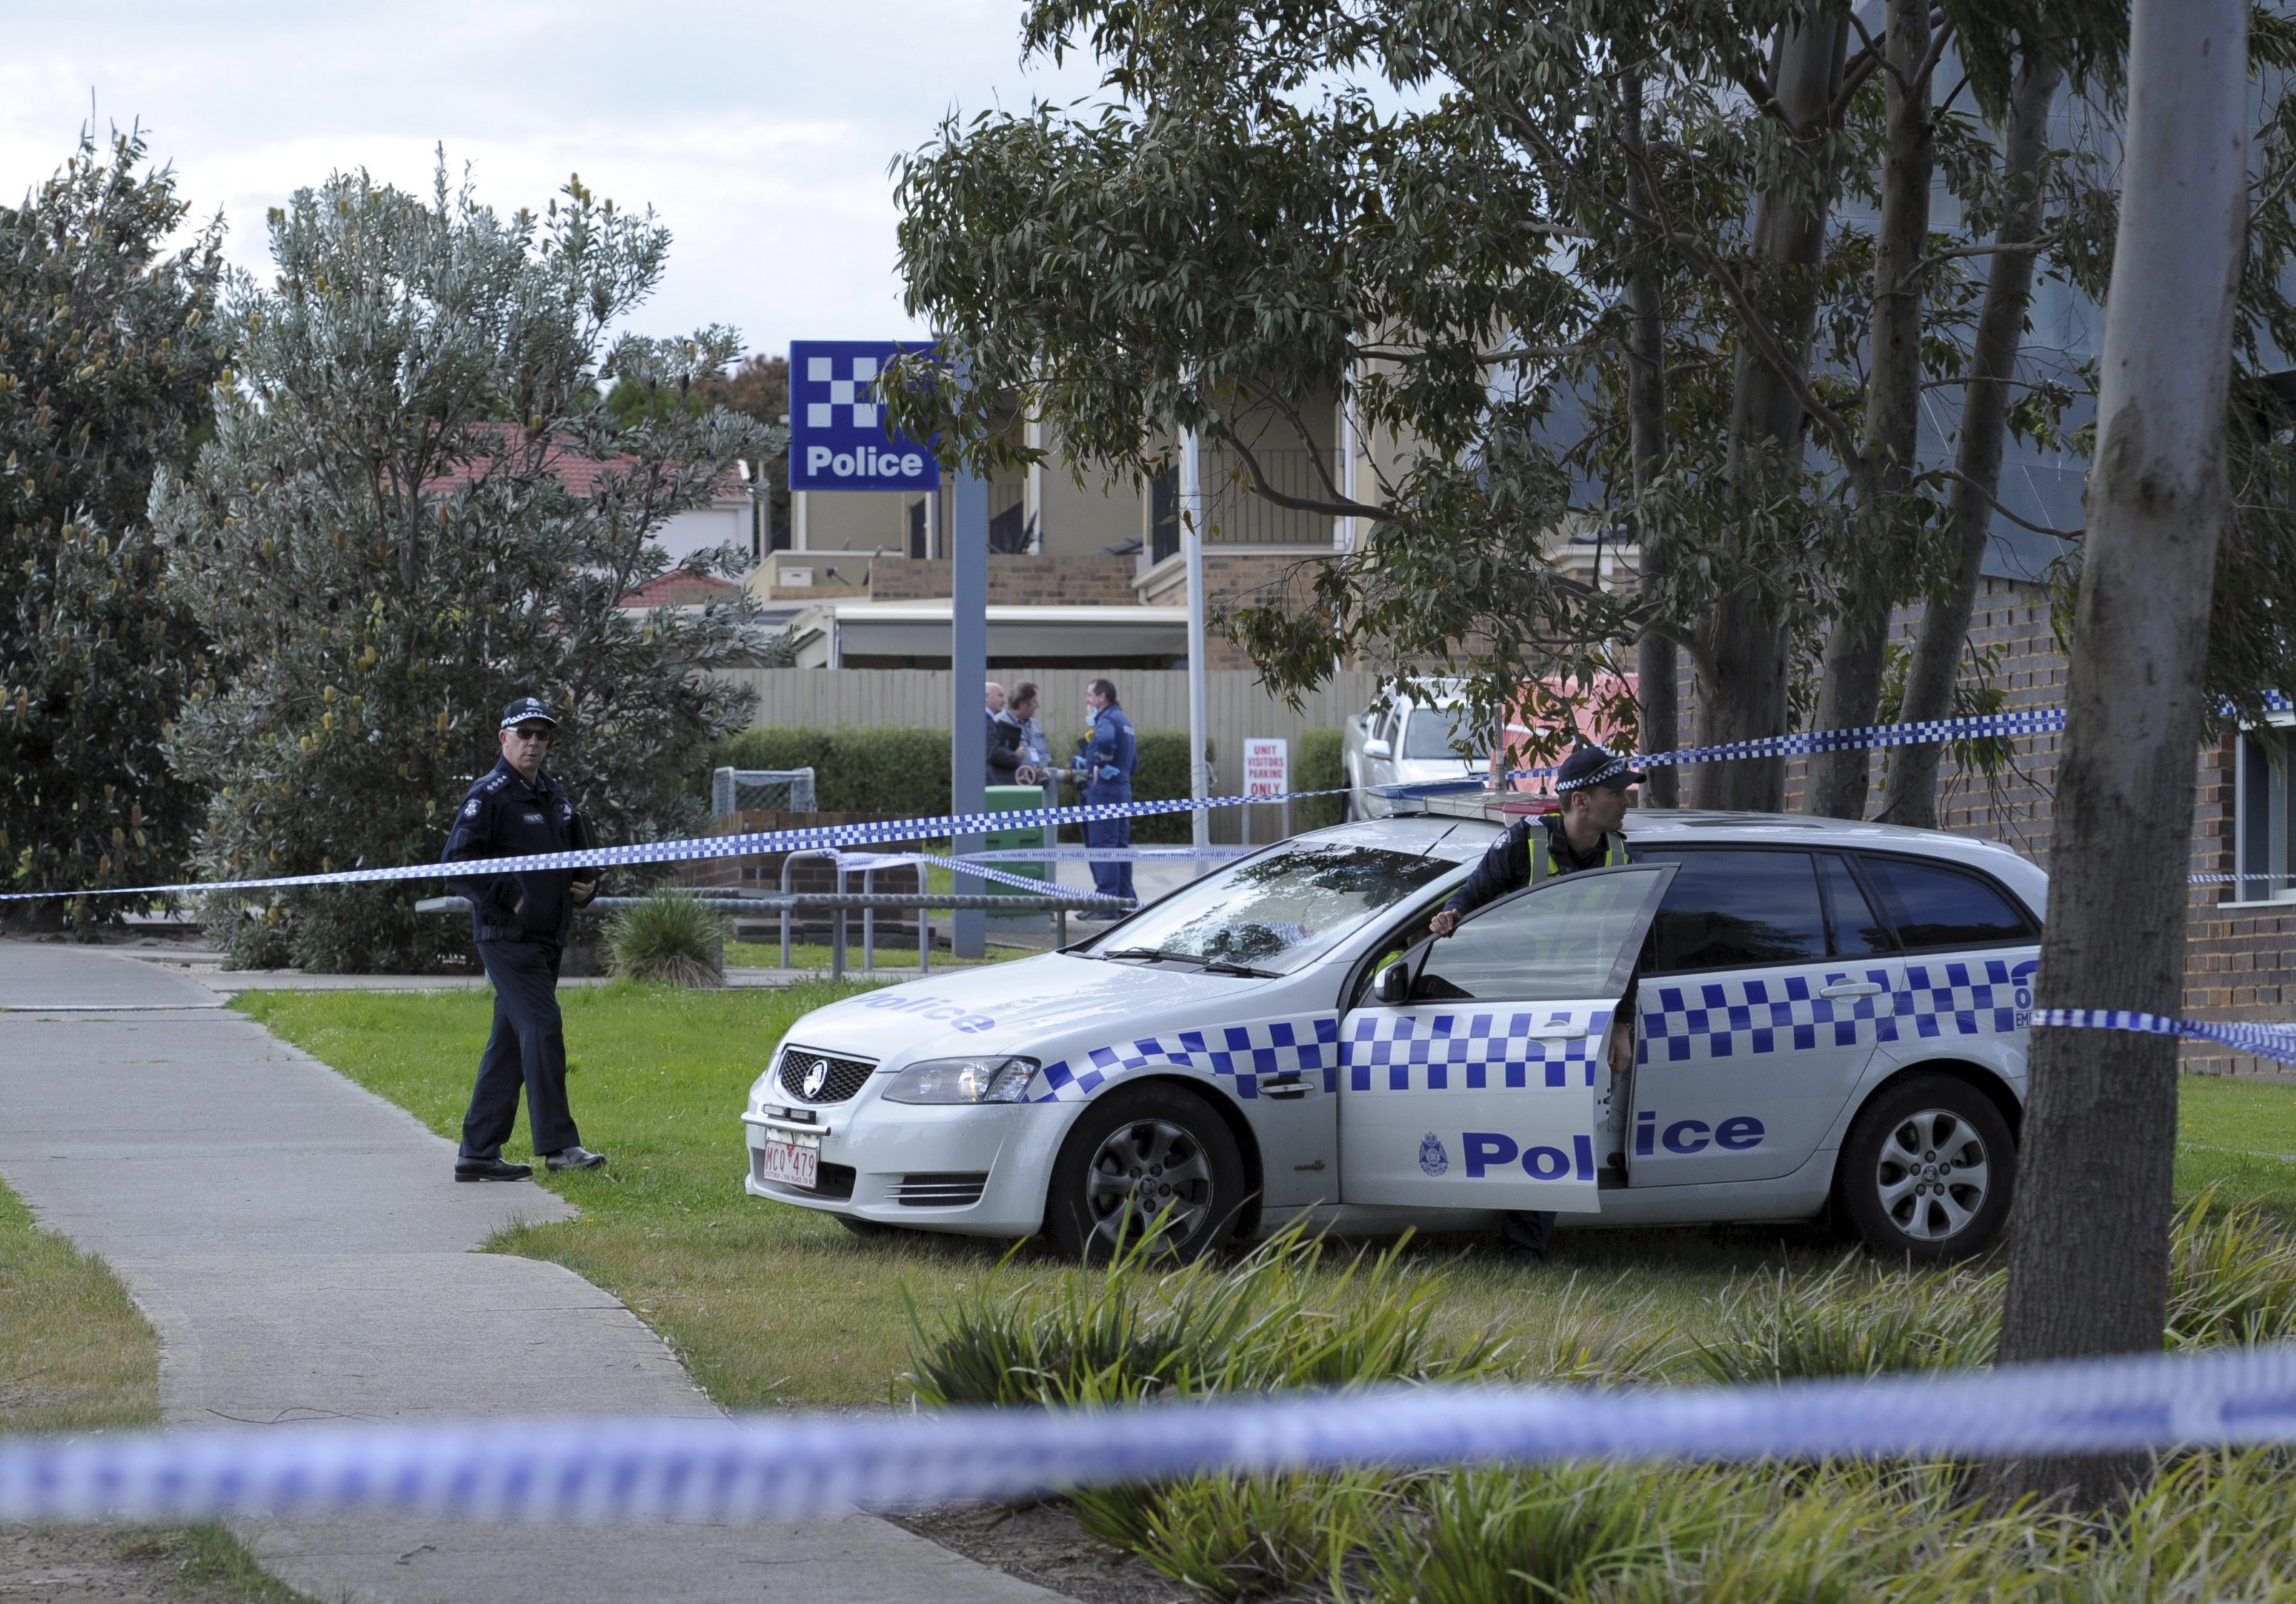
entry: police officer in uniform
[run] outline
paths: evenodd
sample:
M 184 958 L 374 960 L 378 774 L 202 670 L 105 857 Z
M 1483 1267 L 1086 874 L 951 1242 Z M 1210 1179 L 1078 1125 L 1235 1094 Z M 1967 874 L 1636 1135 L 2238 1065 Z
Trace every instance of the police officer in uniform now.
M 500 1149 L 512 1130 L 521 1085 L 525 1090 L 533 1148 L 552 1171 L 600 1168 L 607 1159 L 582 1148 L 565 1093 L 566 1062 L 561 1013 L 554 992 L 575 910 L 594 896 L 599 871 L 582 868 L 452 879 L 449 886 L 472 904 L 475 941 L 495 993 L 493 1028 L 480 1067 L 455 1167 L 457 1182 L 510 1181 L 529 1177 L 531 1166 L 504 1162 Z M 460 808 L 441 860 L 447 863 L 585 849 L 592 844 L 586 822 L 543 764 L 559 720 L 545 702 L 526 696 L 504 708 L 498 732 L 502 758 L 471 789 Z
M 1093 724 L 1073 769 L 1084 787 L 1087 804 L 1119 804 L 1131 802 L 1131 782 L 1136 761 L 1136 736 L 1128 715 L 1119 708 L 1113 682 L 1103 678 L 1091 681 L 1086 695 L 1086 711 Z M 1096 889 L 1105 896 L 1136 898 L 1131 863 L 1095 863 L 1090 865 Z M 1131 822 L 1128 818 L 1087 821 L 1084 827 L 1086 845 L 1100 847 L 1124 847 L 1129 845 Z M 1114 910 L 1098 909 L 1078 915 L 1086 920 L 1111 919 L 1122 916 Z
M 1431 935 L 1447 937 L 1466 913 L 1513 891 L 1574 872 L 1626 864 L 1630 859 L 1622 820 L 1632 801 L 1631 789 L 1644 779 L 1626 758 L 1595 745 L 1575 749 L 1556 772 L 1555 790 L 1562 801 L 1561 812 L 1520 821 L 1502 834 L 1460 888 L 1430 922 Z M 1517 1256 L 1545 1263 L 1555 1219 L 1553 1211 L 1514 1211 L 1504 1216 L 1501 1235 Z M 1608 1054 L 1614 1086 L 1623 1085 L 1634 1062 L 1632 989 L 1614 1018 Z

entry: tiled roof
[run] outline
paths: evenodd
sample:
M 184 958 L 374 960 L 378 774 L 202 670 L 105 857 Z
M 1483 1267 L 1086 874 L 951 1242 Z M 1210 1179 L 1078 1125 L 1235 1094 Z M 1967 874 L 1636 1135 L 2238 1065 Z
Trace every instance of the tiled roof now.
M 739 595 L 742 587 L 738 584 L 720 577 L 692 575 L 673 571 L 651 581 L 620 600 L 619 605 L 627 608 L 652 608 L 664 606 L 691 606 L 728 602 Z
M 606 473 L 623 471 L 634 466 L 638 459 L 623 453 L 602 459 L 579 454 L 565 445 L 554 442 L 545 451 L 543 466 L 556 476 L 572 495 L 585 499 L 594 493 L 600 478 Z M 447 490 L 475 482 L 486 475 L 489 463 L 482 460 L 455 464 L 427 480 L 425 489 Z M 738 471 L 729 471 L 715 488 L 715 499 L 725 501 L 745 495 L 745 487 Z M 488 431 L 509 435 L 514 427 L 507 423 L 483 426 Z

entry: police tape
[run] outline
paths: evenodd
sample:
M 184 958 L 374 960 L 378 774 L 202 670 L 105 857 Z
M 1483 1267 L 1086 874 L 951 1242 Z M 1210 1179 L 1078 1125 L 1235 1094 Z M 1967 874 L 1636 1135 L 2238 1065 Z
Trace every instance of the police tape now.
M 197 1520 L 382 1512 L 442 1519 L 547 1523 L 765 1521 L 1027 1497 L 1116 1483 L 1361 1469 L 1525 1468 L 1571 1460 L 1740 1462 L 1857 1458 L 1977 1460 L 2296 1443 L 2296 1347 L 2271 1346 L 1939 1373 L 1734 1387 L 1615 1390 L 1432 1386 L 1102 1409 L 968 1409 L 907 1416 L 510 1420 L 420 1425 L 309 1425 L 0 1440 L 0 1521 Z
M 2031 1011 L 2028 1020 L 2030 1026 L 2085 1029 L 2105 1029 L 2206 1040 L 2296 1067 L 2296 1024 L 2213 1022 L 2167 1017 L 2130 1011 L 2057 1009 Z

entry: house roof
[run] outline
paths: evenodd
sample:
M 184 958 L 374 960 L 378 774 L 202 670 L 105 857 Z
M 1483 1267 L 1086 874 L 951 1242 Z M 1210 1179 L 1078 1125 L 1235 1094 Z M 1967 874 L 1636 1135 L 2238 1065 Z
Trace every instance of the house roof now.
M 665 606 L 696 606 L 731 602 L 740 596 L 743 586 L 734 582 L 711 576 L 699 576 L 673 571 L 652 580 L 620 600 L 619 606 L 649 609 Z
M 554 441 L 545 450 L 544 467 L 560 479 L 570 494 L 586 499 L 594 494 L 603 475 L 632 468 L 638 459 L 626 453 L 598 459 L 579 454 L 564 442 Z M 427 479 L 426 489 L 448 490 L 476 482 L 485 475 L 485 462 L 457 462 Z M 714 487 L 713 498 L 719 503 L 747 498 L 747 488 L 737 469 L 726 474 Z M 506 423 L 491 423 L 477 426 L 481 431 L 509 435 L 515 426 Z

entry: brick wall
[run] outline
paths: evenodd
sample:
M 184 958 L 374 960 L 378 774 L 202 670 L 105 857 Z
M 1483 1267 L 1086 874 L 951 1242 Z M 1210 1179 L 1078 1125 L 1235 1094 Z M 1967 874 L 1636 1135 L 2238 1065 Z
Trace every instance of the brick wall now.
M 1135 605 L 1137 602 L 1132 583 L 1136 569 L 1133 558 L 1112 556 L 1076 557 L 991 554 L 988 559 L 988 599 L 991 605 Z M 951 564 L 947 561 L 879 555 L 869 563 L 871 601 L 946 598 L 952 594 Z

